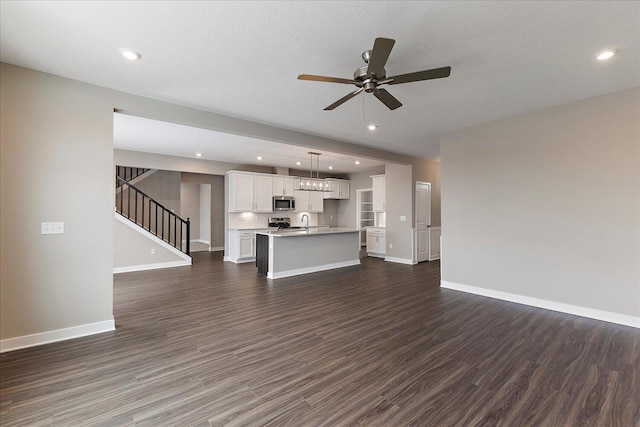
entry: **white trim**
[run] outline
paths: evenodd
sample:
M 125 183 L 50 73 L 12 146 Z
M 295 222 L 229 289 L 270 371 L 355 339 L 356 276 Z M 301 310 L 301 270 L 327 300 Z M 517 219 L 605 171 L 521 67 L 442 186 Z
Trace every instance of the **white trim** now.
M 179 260 L 181 261 L 176 261 L 160 263 L 149 264 L 118 267 L 113 267 L 113 273 L 116 274 L 130 272 L 149 270 L 160 269 L 165 268 L 185 266 L 191 266 L 192 264 L 190 260 Z
M 525 296 L 506 292 L 472 286 L 441 280 L 440 287 L 497 299 L 564 313 L 603 321 L 632 327 L 636 328 L 640 328 L 640 317 L 636 317 L 622 314 L 568 304 Z
M 384 260 L 389 262 L 405 264 L 410 265 L 414 265 L 418 263 L 413 260 L 414 259 L 408 259 L 393 257 L 388 257 L 388 256 L 384 258 Z
M 0 341 L 0 353 L 52 343 L 72 339 L 111 331 L 115 331 L 115 322 L 113 317 L 109 320 L 103 321 L 66 328 L 44 332 L 1 340 Z
M 311 273 L 333 269 L 341 268 L 351 266 L 360 265 L 360 259 L 344 261 L 339 262 L 315 266 L 297 269 L 283 271 L 274 273 L 270 271 L 267 274 L 267 278 L 271 279 L 275 279 Z
M 200 243 L 210 245 L 210 242 L 202 239 L 190 239 L 190 243 Z
M 209 251 L 222 251 L 224 250 L 224 246 L 220 246 L 218 247 L 211 247 L 210 246 Z

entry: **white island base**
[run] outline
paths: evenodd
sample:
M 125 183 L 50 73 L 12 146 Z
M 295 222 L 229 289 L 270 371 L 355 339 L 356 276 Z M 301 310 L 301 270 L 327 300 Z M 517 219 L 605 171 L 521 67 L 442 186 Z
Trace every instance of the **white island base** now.
M 356 265 L 360 264 L 359 254 L 360 246 L 358 230 L 343 228 L 333 228 L 331 229 L 302 231 L 264 232 L 256 232 L 258 274 L 265 274 L 270 279 L 275 279 L 305 274 Z

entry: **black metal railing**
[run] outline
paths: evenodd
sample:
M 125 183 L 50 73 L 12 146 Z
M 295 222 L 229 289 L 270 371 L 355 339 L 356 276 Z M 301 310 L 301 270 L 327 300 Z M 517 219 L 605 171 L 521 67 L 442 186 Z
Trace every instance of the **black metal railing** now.
M 119 177 L 127 183 L 136 178 L 140 176 L 150 170 L 149 168 L 144 168 L 121 166 L 116 166 L 116 177 Z M 116 188 L 118 188 L 123 184 L 116 179 Z
M 177 215 L 131 184 L 121 177 L 117 175 L 116 180 L 120 185 L 120 190 L 116 196 L 116 211 L 139 226 L 188 255 L 190 255 L 190 218 L 184 219 Z

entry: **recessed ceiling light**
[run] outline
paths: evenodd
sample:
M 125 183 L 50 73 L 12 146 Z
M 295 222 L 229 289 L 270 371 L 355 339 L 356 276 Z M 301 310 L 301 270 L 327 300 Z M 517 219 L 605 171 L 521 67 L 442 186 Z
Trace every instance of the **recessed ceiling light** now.
M 257 160 L 262 160 L 263 159 L 262 156 L 257 156 Z
M 141 54 L 137 52 L 127 49 L 123 49 L 122 51 L 122 55 L 127 59 L 133 61 L 139 60 L 141 58 Z
M 298 161 L 297 160 L 296 165 L 300 166 L 302 164 L 300 163 L 302 162 Z
M 196 153 L 196 157 L 202 157 L 203 154 L 201 153 Z
M 369 126 L 368 124 L 368 129 L 373 131 L 374 130 L 378 127 L 374 124 L 370 124 Z
M 331 166 L 329 166 L 328 169 L 331 170 L 334 168 Z
M 356 160 L 355 163 L 357 165 L 361 164 L 360 163 L 360 161 Z
M 617 51 L 613 50 L 606 50 L 602 52 L 596 57 L 596 58 L 601 61 L 603 61 L 609 59 L 615 55 Z

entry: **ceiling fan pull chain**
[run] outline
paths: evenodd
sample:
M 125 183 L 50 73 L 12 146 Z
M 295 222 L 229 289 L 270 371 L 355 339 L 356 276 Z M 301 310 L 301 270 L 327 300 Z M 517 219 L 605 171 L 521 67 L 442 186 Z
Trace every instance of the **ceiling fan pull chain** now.
M 362 120 L 365 121 L 365 101 L 364 92 L 362 92 Z

